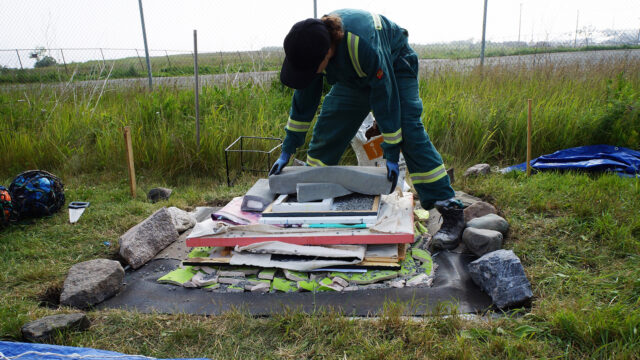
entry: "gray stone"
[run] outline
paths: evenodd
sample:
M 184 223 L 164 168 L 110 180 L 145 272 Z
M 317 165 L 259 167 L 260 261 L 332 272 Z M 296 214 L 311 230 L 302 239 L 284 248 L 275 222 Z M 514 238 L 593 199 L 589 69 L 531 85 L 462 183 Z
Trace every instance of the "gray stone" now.
M 142 222 L 133 227 L 120 237 L 120 255 L 135 269 L 139 268 L 154 257 L 159 252 L 179 238 L 179 235 L 173 223 L 172 217 L 166 208 L 161 208 Z
M 481 163 L 483 164 L 477 164 L 468 168 L 464 173 L 464 177 L 473 176 L 485 175 L 489 173 L 490 173 L 490 165 L 485 163 Z
M 167 210 L 171 216 L 173 224 L 178 232 L 181 233 L 193 227 L 196 223 L 196 219 L 189 213 L 176 207 L 169 207 Z
M 498 250 L 487 254 L 474 261 L 469 264 L 469 272 L 474 282 L 491 297 L 495 305 L 499 308 L 506 308 L 522 304 L 529 300 L 533 296 L 530 283 L 527 278 L 519 258 L 514 254 L 512 250 Z
M 333 183 L 303 183 L 301 184 L 297 184 L 297 198 L 298 202 L 306 202 L 338 197 L 351 194 L 353 193 L 341 185 Z
M 509 228 L 509 223 L 503 218 L 498 215 L 494 214 L 489 214 L 473 219 L 466 223 L 467 227 L 481 229 L 485 229 L 498 231 L 503 234 L 506 234 Z
M 468 222 L 473 219 L 479 217 L 492 213 L 497 214 L 496 208 L 492 205 L 486 202 L 481 201 L 473 204 L 464 209 L 465 222 Z
M 121 286 L 124 276 L 124 271 L 119 262 L 106 259 L 97 259 L 79 263 L 72 266 L 64 282 L 63 289 L 60 298 L 60 304 L 80 308 L 86 308 L 99 303 L 117 293 Z
M 269 176 L 269 183 L 271 191 L 280 194 L 291 194 L 296 193 L 297 184 L 304 183 L 336 183 L 353 192 L 370 195 L 390 194 L 392 183 L 387 178 L 387 172 L 385 168 L 379 167 L 343 166 L 327 166 L 325 167 L 290 167 L 284 168 L 280 174 Z
M 211 215 L 221 209 L 220 207 L 196 207 L 195 210 L 194 210 L 189 213 L 194 219 L 195 217 L 196 222 L 201 222 L 205 220 L 211 219 Z
M 479 198 L 468 194 L 462 191 L 455 191 L 455 197 L 456 199 L 461 201 L 465 207 L 467 207 L 481 201 L 483 200 Z
M 269 179 L 259 179 L 249 190 L 244 196 L 241 206 L 241 210 L 245 211 L 262 212 L 269 204 L 273 202 L 277 195 L 277 194 L 271 191 L 269 185 Z
M 59 332 L 66 330 L 85 330 L 90 326 L 90 322 L 84 313 L 73 313 L 71 314 L 62 314 L 47 316 L 37 320 L 26 323 L 21 329 L 22 334 L 25 340 L 33 342 L 42 342 L 49 339 Z
M 468 227 L 463 231 L 462 240 L 468 249 L 478 256 L 501 249 L 503 241 L 503 236 L 500 232 L 493 230 Z
M 162 200 L 168 200 L 172 192 L 172 189 L 171 189 L 160 187 L 156 188 L 154 188 L 149 191 L 147 195 L 148 200 L 149 200 L 153 203 L 155 203 Z

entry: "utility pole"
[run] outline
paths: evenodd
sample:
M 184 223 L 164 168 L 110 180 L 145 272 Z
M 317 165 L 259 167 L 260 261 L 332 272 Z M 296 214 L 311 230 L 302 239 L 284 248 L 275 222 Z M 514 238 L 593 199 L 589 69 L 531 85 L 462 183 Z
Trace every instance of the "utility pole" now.
M 142 0 L 138 0 L 140 13 L 142 30 L 145 50 L 146 58 L 147 69 L 148 75 L 149 89 L 152 90 L 152 72 L 150 63 L 149 52 L 146 33 L 142 4 Z
M 483 19 L 482 40 L 481 48 L 480 61 L 480 65 L 483 66 L 484 62 L 485 47 L 486 37 L 486 24 L 487 10 L 487 6 L 488 0 L 484 0 L 484 12 Z
M 317 18 L 317 0 L 315 0 L 313 1 L 314 7 L 314 18 Z
M 519 22 L 518 39 L 518 44 L 520 43 L 521 37 L 521 29 L 522 11 L 522 3 L 520 3 L 520 7 Z
M 575 34 L 574 43 L 574 47 L 578 46 L 577 45 L 577 36 L 578 32 L 579 18 L 579 10 L 577 10 L 576 25 Z

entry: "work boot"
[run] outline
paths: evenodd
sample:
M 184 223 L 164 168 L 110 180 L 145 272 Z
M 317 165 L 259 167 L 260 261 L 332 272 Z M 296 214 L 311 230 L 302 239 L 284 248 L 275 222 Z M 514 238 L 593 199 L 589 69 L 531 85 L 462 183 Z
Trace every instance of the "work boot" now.
M 465 227 L 465 223 L 463 209 L 463 204 L 458 200 L 452 198 L 450 199 L 436 202 L 435 207 L 442 216 L 443 222 L 438 232 L 433 236 L 432 243 L 436 249 L 442 249 L 451 250 L 457 247 L 461 240 L 462 233 Z

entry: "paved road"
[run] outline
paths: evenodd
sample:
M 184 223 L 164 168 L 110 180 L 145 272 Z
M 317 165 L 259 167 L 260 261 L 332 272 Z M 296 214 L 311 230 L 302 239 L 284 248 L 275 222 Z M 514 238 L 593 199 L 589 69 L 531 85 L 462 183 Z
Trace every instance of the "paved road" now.
M 485 66 L 521 66 L 529 68 L 543 64 L 575 64 L 582 65 L 593 63 L 605 62 L 613 59 L 640 60 L 640 50 L 605 50 L 601 51 L 592 51 L 559 53 L 493 57 L 485 59 Z M 111 79 L 106 82 L 97 80 L 68 83 L 28 84 L 21 84 L 0 86 L 0 90 L 46 87 L 65 87 L 69 86 L 82 87 L 95 87 L 100 88 L 104 86 L 110 88 L 133 87 L 146 87 L 148 83 L 147 78 L 133 78 L 131 79 Z M 259 84 L 263 84 L 277 76 L 278 71 L 269 71 L 267 72 L 255 72 L 212 75 L 200 75 L 200 83 L 204 86 L 215 84 L 233 86 L 250 81 Z M 447 59 L 426 59 L 420 60 L 420 70 L 421 76 L 428 76 L 432 73 L 441 70 L 451 70 L 466 71 L 474 68 L 479 65 L 479 58 L 455 60 Z M 153 79 L 154 86 L 163 86 L 189 88 L 194 87 L 194 78 L 187 76 L 178 77 L 159 77 Z

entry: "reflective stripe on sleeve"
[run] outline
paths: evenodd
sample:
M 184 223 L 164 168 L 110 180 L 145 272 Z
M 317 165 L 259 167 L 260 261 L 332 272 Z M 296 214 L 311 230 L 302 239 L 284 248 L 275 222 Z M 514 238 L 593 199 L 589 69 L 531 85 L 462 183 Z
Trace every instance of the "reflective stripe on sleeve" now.
M 380 16 L 377 14 L 371 13 L 371 15 L 373 19 L 374 25 L 376 30 L 381 30 L 382 28 L 382 24 Z
M 402 134 L 401 129 L 400 129 L 393 133 L 382 133 L 383 137 L 385 143 L 392 144 L 397 144 L 401 142 L 402 140 Z
M 286 126 L 285 129 L 296 132 L 307 132 L 310 127 L 310 122 L 303 122 L 294 120 L 290 118 L 289 118 Z
M 441 165 L 428 172 L 410 174 L 410 177 L 413 183 L 413 184 L 428 183 L 432 183 L 437 181 L 447 175 L 446 170 L 444 165 Z
M 319 167 L 328 166 L 321 161 L 322 160 L 316 159 L 308 155 L 307 156 L 307 161 L 306 161 L 309 166 L 315 167 Z
M 350 58 L 357 75 L 360 77 L 366 77 L 367 75 L 361 68 L 359 63 L 358 54 L 359 36 L 353 34 L 349 32 L 347 34 L 347 38 L 348 50 Z

